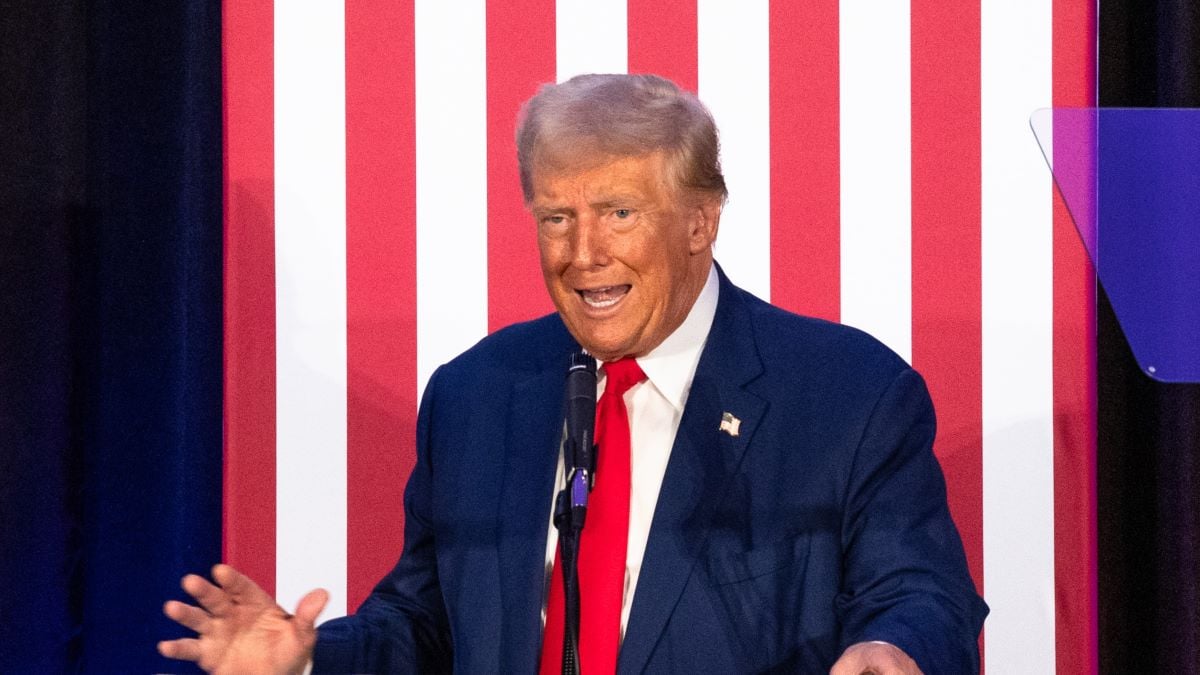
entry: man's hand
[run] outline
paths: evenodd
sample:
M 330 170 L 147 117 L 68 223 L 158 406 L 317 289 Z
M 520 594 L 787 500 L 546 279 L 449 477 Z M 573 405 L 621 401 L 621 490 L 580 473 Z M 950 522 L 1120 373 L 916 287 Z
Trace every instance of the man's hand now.
M 165 603 L 164 612 L 169 618 L 198 633 L 198 637 L 159 642 L 158 650 L 165 657 L 193 661 L 209 673 L 293 673 L 302 671 L 310 659 L 316 639 L 315 620 L 328 601 L 328 593 L 321 589 L 311 591 L 300 600 L 294 615 L 289 615 L 259 586 L 230 566 L 218 564 L 211 570 L 216 585 L 197 575 L 186 575 L 182 581 L 182 588 L 196 600 L 198 607 L 175 601 Z
M 882 642 L 862 642 L 850 646 L 833 666 L 829 675 L 922 675 L 920 668 L 905 652 L 891 644 Z

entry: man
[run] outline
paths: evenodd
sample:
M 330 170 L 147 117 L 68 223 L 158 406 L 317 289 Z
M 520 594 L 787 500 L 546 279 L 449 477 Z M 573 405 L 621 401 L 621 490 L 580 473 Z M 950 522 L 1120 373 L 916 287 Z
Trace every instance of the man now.
M 903 361 L 862 332 L 785 313 L 734 287 L 711 259 L 725 193 L 713 120 L 697 99 L 654 76 L 592 75 L 545 87 L 526 105 L 518 132 L 518 154 L 525 199 L 536 221 L 543 274 L 558 314 L 501 330 L 437 371 L 427 386 L 418 423 L 418 460 L 406 490 L 405 552 L 355 615 L 312 628 L 326 595 L 314 590 L 289 616 L 249 580 L 225 565 L 214 568 L 215 585 L 191 575 L 183 583 L 201 607 L 167 602 L 166 614 L 200 633 L 199 639 L 163 642 L 161 652 L 219 671 L 295 670 L 437 672 L 556 672 L 562 627 L 550 571 L 557 566 L 549 511 L 562 466 L 558 455 L 566 358 L 582 346 L 604 364 L 599 389 L 617 392 L 601 398 L 598 426 L 626 440 L 603 443 L 581 556 L 583 671 L 708 672 L 958 673 L 978 671 L 977 636 L 987 609 L 974 592 L 932 448 L 935 421 L 923 382 Z M 587 561 L 617 558 L 617 585 L 589 603 Z M 617 522 L 617 534 L 591 535 Z M 602 604 L 609 614 L 589 617 Z

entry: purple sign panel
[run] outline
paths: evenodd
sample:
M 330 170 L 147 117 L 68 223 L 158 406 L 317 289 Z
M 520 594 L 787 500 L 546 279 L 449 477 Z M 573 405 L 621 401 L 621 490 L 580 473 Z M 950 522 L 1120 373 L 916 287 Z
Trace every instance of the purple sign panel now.
M 1038 110 L 1030 120 L 1035 135 L 1134 354 L 1145 373 L 1156 379 L 1169 382 L 1200 382 L 1200 109 L 1080 109 L 1061 108 Z

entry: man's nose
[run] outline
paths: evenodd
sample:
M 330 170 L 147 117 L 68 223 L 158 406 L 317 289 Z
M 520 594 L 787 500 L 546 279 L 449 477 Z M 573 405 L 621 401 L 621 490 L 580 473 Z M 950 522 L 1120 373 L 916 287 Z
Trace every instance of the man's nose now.
M 609 233 L 607 228 L 599 217 L 592 214 L 585 214 L 577 219 L 573 233 L 572 246 L 572 265 L 581 269 L 588 269 L 605 265 L 609 259 Z

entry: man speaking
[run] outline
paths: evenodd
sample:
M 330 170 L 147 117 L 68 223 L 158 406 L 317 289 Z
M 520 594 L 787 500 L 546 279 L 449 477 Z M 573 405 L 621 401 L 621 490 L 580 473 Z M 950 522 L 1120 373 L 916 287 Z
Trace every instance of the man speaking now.
M 712 259 L 725 192 L 714 121 L 696 97 L 655 76 L 587 75 L 542 89 L 523 109 L 517 139 L 522 189 L 538 231 L 542 273 L 558 313 L 496 332 L 437 371 L 426 386 L 418 423 L 418 459 L 405 493 L 405 545 L 399 561 L 354 615 L 313 627 L 327 594 L 314 590 L 290 616 L 250 580 L 226 565 L 213 568 L 214 583 L 190 574 L 183 584 L 200 606 L 168 601 L 165 613 L 200 636 L 160 643 L 160 652 L 221 672 L 490 672 L 559 673 L 565 624 L 557 530 L 551 524 L 554 498 L 563 484 L 563 379 L 570 355 L 583 349 L 600 361 L 595 432 L 600 447 L 578 556 L 580 669 L 582 673 L 701 672 L 965 673 L 978 671 L 977 637 L 987 611 L 968 576 L 962 546 L 947 509 L 944 481 L 931 449 L 936 422 L 922 378 L 891 351 L 860 331 L 783 312 L 735 287 Z

